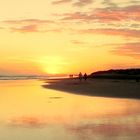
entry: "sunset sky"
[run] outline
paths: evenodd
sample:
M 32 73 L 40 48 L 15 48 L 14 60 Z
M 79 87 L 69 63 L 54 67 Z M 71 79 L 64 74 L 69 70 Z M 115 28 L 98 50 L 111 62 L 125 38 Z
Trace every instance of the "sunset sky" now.
M 140 67 L 140 0 L 2 0 L 0 6 L 0 75 L 40 74 L 62 74 L 79 73 L 80 71 L 90 73 L 94 71 L 119 68 L 136 68 Z

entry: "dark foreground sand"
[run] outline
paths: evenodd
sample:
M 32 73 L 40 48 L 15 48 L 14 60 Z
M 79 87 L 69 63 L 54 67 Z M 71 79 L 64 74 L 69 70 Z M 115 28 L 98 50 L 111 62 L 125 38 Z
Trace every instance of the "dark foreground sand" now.
M 137 82 L 133 80 L 117 80 L 99 79 L 89 79 L 86 81 L 82 80 L 84 81 L 80 82 L 79 79 L 57 79 L 53 80 L 47 80 L 46 84 L 42 86 L 45 88 L 47 88 L 57 90 L 74 93 L 77 94 L 93 96 L 111 97 L 126 98 L 131 98 L 140 99 L 140 82 Z

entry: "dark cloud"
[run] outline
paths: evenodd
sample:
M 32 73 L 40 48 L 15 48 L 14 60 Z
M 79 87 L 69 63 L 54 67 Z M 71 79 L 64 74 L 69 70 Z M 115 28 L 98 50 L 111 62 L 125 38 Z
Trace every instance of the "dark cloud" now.
M 131 27 L 136 28 L 140 28 L 140 24 L 131 24 Z
M 125 29 L 113 29 L 110 28 L 106 29 L 90 29 L 80 30 L 79 33 L 88 34 L 97 34 L 112 35 L 117 36 L 132 37 L 139 38 L 140 36 L 140 30 Z
M 68 3 L 72 1 L 73 0 L 55 0 L 57 1 L 53 1 L 52 4 L 56 5 Z
M 26 25 L 28 26 L 24 26 L 17 28 L 11 28 L 12 31 L 17 32 L 24 33 L 35 32 L 39 32 L 38 27 L 37 25 Z
M 134 4 L 140 4 L 140 1 L 138 0 L 131 0 L 131 3 Z
M 54 21 L 48 20 L 34 19 L 24 19 L 20 20 L 7 20 L 3 21 L 4 23 L 11 24 L 42 24 L 51 23 Z
M 63 16 L 62 20 L 85 20 L 89 19 L 89 16 L 85 13 L 80 12 L 77 12 L 73 13 L 66 13 L 61 16 Z
M 84 6 L 88 4 L 90 4 L 94 1 L 92 0 L 76 0 L 78 1 L 72 4 L 75 6 Z
M 68 13 L 61 15 L 63 16 L 62 20 L 78 20 L 87 22 L 91 21 L 102 22 L 112 22 L 128 20 L 140 21 L 140 5 L 131 5 L 133 6 L 122 7 L 118 7 L 104 8 L 100 8 L 93 10 L 95 11 L 86 12 L 88 13 L 82 12 Z
M 72 5 L 75 6 L 80 6 L 78 7 L 83 6 L 93 3 L 92 2 L 94 1 L 92 0 L 76 0 L 78 1 L 70 0 L 55 0 L 57 1 L 53 1 L 52 4 L 57 5 L 68 3 L 72 2 Z
M 61 29 L 51 28 L 48 29 L 48 26 L 46 30 L 46 25 L 51 25 L 56 23 L 50 20 L 33 19 L 23 19 L 21 20 L 8 20 L 2 21 L 7 24 L 9 25 L 7 25 L 9 29 L 15 32 L 25 33 L 38 32 L 60 32 Z M 43 29 L 40 28 L 43 27 Z
M 119 45 L 115 45 L 118 47 L 116 47 L 112 50 L 111 51 L 112 54 L 123 56 L 128 56 L 138 59 L 140 59 L 140 42 L 137 42 L 133 43 L 128 43 Z
M 117 7 L 117 4 L 114 3 L 110 0 L 105 0 L 101 3 L 108 6 L 109 7 Z
M 59 33 L 63 31 L 60 29 L 40 29 L 38 25 L 26 25 L 28 26 L 15 27 L 9 28 L 12 29 L 10 30 L 14 32 L 25 33 L 41 33 L 52 32 Z

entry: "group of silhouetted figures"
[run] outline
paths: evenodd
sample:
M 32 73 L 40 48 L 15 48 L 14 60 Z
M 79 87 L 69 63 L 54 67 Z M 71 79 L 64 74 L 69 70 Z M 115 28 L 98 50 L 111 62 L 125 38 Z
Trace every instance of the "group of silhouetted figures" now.
M 83 78 L 85 81 L 86 81 L 88 77 L 89 76 L 85 73 L 83 74 L 80 72 L 78 76 L 78 77 L 81 82 Z M 74 78 L 74 76 L 75 75 L 71 74 L 70 73 L 69 78 Z
M 79 79 L 81 82 L 83 78 L 85 81 L 86 81 L 88 77 L 86 73 L 83 75 L 80 71 L 79 75 Z

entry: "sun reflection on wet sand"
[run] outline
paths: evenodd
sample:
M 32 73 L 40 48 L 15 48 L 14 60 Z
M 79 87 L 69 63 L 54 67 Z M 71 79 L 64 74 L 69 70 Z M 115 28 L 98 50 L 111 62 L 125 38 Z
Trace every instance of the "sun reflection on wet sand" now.
M 22 81 L 17 81 L 0 81 L 1 86 L 0 89 L 1 93 L 0 94 L 0 125 L 0 139 L 9 140 L 15 140 L 17 134 L 23 140 L 29 139 L 31 140 L 38 139 L 32 136 L 33 135 L 40 135 L 40 139 L 43 140 L 47 139 L 52 140 L 57 139 L 80 140 L 84 139 L 89 140 L 93 139 L 98 140 L 119 139 L 119 140 L 124 138 L 124 136 L 126 140 L 136 140 L 140 138 L 140 133 L 139 135 L 140 127 L 140 100 L 117 99 L 113 98 L 94 97 L 75 95 L 64 92 L 41 88 L 42 81 L 28 80 Z M 15 135 L 12 135 L 11 130 L 14 131 Z M 30 130 L 30 135 L 27 129 Z M 10 137 L 6 136 L 9 135 Z

